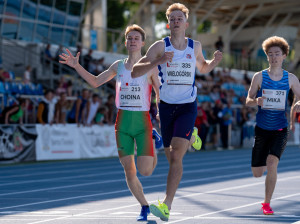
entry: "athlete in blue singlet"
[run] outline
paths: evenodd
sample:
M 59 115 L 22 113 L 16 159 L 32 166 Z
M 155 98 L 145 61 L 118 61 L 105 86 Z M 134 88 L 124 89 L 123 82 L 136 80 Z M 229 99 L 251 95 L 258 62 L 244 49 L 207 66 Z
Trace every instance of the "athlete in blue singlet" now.
M 214 59 L 210 61 L 206 61 L 203 56 L 201 43 L 185 37 L 185 32 L 188 26 L 188 14 L 189 10 L 182 4 L 178 3 L 174 3 L 167 9 L 166 14 L 171 33 L 169 37 L 154 43 L 149 49 L 145 56 L 133 67 L 132 76 L 136 78 L 157 66 L 159 70 L 159 76 L 161 77 L 159 113 L 161 124 L 162 137 L 166 155 L 170 164 L 167 183 L 166 195 L 164 201 L 157 206 L 153 204 L 150 207 L 151 212 L 166 222 L 169 218 L 169 211 L 182 176 L 182 159 L 188 148 L 191 140 L 194 147 L 199 146 L 200 139 L 193 130 L 197 112 L 197 104 L 195 100 L 197 93 L 194 85 L 195 77 L 195 67 L 202 73 L 208 73 L 222 60 L 222 54 L 219 50 L 214 53 Z
M 252 153 L 252 160 L 251 164 L 254 177 L 261 177 L 267 169 L 267 172 L 265 188 L 265 196 L 264 203 L 262 203 L 262 210 L 265 215 L 271 215 L 274 213 L 270 205 L 271 198 L 275 188 L 277 177 L 277 167 L 281 156 L 286 146 L 288 134 L 288 122 L 286 116 L 287 102 L 289 90 L 292 89 L 294 93 L 297 97 L 300 97 L 300 86 L 298 78 L 294 75 L 282 69 L 282 64 L 289 51 L 289 46 L 285 39 L 275 36 L 265 39 L 262 46 L 269 62 L 269 68 L 266 69 L 257 73 L 253 77 L 246 101 L 246 105 L 253 107 L 258 106 L 258 111 L 256 117 L 257 124 L 255 128 L 255 141 Z M 300 108 L 298 103 L 294 105 L 294 111 L 299 111 Z

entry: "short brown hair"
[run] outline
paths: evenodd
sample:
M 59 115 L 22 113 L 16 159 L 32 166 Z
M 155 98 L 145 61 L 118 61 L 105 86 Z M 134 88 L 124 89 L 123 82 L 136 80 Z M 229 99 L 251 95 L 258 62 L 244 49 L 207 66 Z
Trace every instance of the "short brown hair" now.
M 283 54 L 288 55 L 289 51 L 289 45 L 287 41 L 284 38 L 276 36 L 272 36 L 272 37 L 267 38 L 262 44 L 263 49 L 266 55 L 267 55 L 268 50 L 272 47 L 278 47 L 282 50 Z
M 128 26 L 127 27 L 125 31 L 125 38 L 127 38 L 128 33 L 132 31 L 136 31 L 140 33 L 142 37 L 142 41 L 145 41 L 146 37 L 145 31 L 139 26 L 135 24 Z
M 186 18 L 187 19 L 188 19 L 189 11 L 189 9 L 183 4 L 179 3 L 175 3 L 171 5 L 170 5 L 166 11 L 166 16 L 168 20 L 170 15 L 173 11 L 179 10 L 177 11 L 182 11 Z

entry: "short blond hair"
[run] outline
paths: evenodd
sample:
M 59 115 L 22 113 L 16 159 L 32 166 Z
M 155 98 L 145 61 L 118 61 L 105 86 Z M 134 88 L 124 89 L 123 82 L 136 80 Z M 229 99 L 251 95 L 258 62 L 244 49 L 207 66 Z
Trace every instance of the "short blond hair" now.
M 127 38 L 128 33 L 132 31 L 136 31 L 140 33 L 142 37 L 142 41 L 145 41 L 146 37 L 145 31 L 138 25 L 135 24 L 131 25 L 127 26 L 127 27 L 125 31 L 125 38 Z
M 189 11 L 189 9 L 183 4 L 179 3 L 175 3 L 171 5 L 170 5 L 166 11 L 166 16 L 168 20 L 170 15 L 173 11 L 182 11 L 186 18 L 187 19 L 188 19 Z
M 267 55 L 268 51 L 271 47 L 278 47 L 282 50 L 283 54 L 288 55 L 289 51 L 289 45 L 287 41 L 284 38 L 276 36 L 273 36 L 268 38 L 262 43 L 262 47 L 266 55 Z

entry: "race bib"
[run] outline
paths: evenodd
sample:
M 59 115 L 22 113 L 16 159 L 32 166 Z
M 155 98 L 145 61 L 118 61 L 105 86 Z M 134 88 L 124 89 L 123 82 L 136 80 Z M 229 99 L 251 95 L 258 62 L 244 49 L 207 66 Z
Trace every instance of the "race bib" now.
M 120 107 L 142 107 L 142 99 L 141 95 L 142 91 L 141 87 L 137 84 L 132 84 L 126 83 L 126 84 L 121 86 L 120 88 L 119 97 Z
M 166 65 L 166 81 L 168 85 L 193 85 L 194 81 L 194 70 L 191 62 L 167 62 Z
M 266 97 L 266 99 L 264 99 L 262 109 L 271 110 L 285 110 L 286 100 L 286 90 L 277 90 L 263 89 L 262 92 L 262 96 Z

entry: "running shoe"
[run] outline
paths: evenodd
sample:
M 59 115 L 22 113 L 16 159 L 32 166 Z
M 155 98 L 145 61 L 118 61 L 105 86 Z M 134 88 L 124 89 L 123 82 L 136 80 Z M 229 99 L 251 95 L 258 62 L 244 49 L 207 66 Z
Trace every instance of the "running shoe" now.
M 142 206 L 140 214 L 136 219 L 138 220 L 136 221 L 147 221 L 147 217 L 150 213 L 150 210 L 148 204 L 147 206 L 145 205 L 143 206 Z
M 152 214 L 158 217 L 163 221 L 168 221 L 169 217 L 169 211 L 168 206 L 164 203 L 160 203 L 159 199 L 158 201 L 158 206 L 154 204 L 151 204 L 150 206 L 150 210 Z
M 262 203 L 262 208 L 261 209 L 265 215 L 273 215 L 274 213 L 274 212 L 270 206 L 270 203 Z
M 193 144 L 192 145 L 196 150 L 200 150 L 202 145 L 202 141 L 198 135 L 198 130 L 195 126 L 192 134 L 195 138 L 195 140 Z
M 162 147 L 163 143 L 162 138 L 155 128 L 153 128 L 152 131 L 152 136 L 154 140 L 155 138 L 155 148 L 158 149 Z

